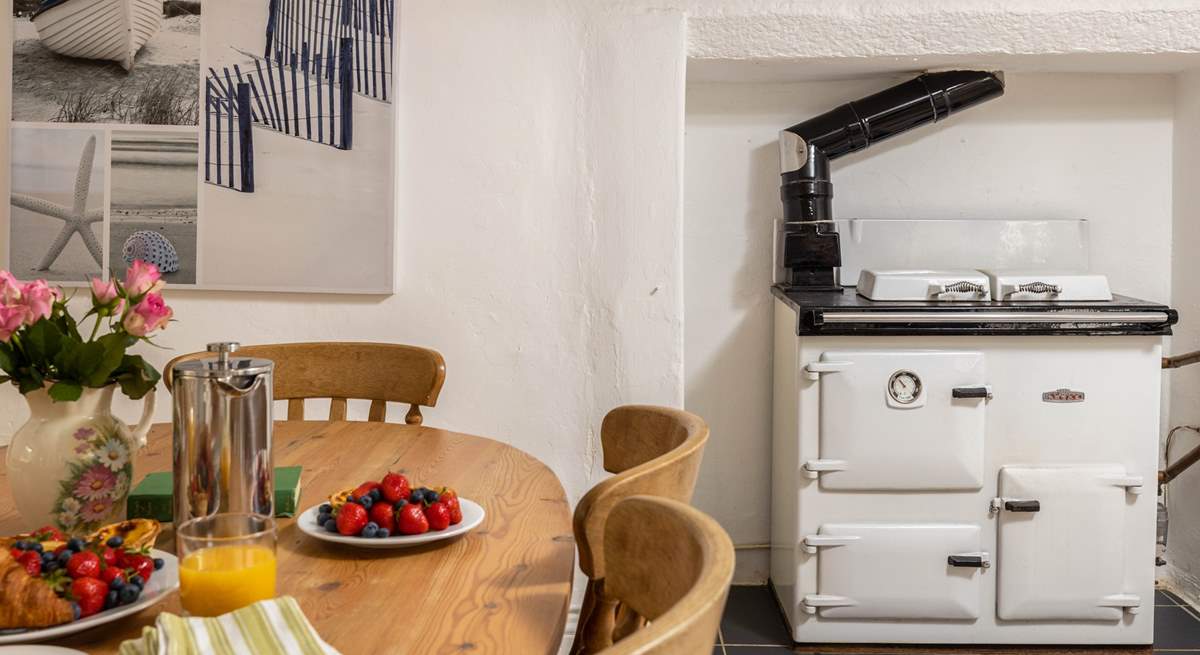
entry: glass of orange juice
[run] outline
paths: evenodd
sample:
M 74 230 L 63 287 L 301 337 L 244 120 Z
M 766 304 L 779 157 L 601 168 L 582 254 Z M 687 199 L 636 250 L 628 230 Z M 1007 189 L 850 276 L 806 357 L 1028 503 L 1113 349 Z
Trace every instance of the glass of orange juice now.
M 186 615 L 204 617 L 218 616 L 262 600 L 276 597 L 276 530 L 273 518 L 256 514 L 238 513 L 223 513 L 189 520 L 177 528 L 176 537 L 179 557 L 180 597 Z

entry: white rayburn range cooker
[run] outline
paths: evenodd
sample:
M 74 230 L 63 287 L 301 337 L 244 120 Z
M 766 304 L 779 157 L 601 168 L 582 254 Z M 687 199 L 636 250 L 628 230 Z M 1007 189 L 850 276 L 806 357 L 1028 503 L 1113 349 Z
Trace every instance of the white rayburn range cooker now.
M 836 270 L 842 263 L 838 229 L 829 214 L 828 149 L 843 153 L 825 115 L 784 132 L 784 222 L 781 226 L 775 308 L 771 581 L 797 641 L 817 643 L 1152 644 L 1157 462 L 1162 338 L 1178 318 L 1170 307 L 1111 294 L 1103 275 L 1046 271 L 1031 255 L 1023 270 L 999 266 L 1013 263 L 1012 252 L 952 270 L 872 270 L 868 261 L 854 289 L 837 285 Z M 922 92 L 952 107 L 959 87 L 990 83 L 985 74 L 955 71 L 950 78 L 925 76 L 854 104 L 850 139 L 865 148 L 874 132 L 863 116 L 894 127 L 886 106 L 912 112 Z

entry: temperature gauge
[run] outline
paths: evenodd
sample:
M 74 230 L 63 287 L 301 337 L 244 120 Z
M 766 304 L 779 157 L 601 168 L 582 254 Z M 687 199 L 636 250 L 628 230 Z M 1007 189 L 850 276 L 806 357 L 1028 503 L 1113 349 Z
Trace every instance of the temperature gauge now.
M 908 405 L 914 403 L 920 396 L 922 389 L 921 379 L 913 372 L 906 370 L 901 370 L 892 374 L 888 382 L 888 392 L 891 398 L 899 404 Z

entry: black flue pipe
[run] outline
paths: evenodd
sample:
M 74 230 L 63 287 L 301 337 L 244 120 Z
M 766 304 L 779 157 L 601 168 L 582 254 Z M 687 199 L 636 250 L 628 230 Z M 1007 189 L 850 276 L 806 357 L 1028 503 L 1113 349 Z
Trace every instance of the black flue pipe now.
M 782 185 L 780 190 L 787 222 L 808 222 L 814 225 L 791 227 L 786 237 L 784 264 L 790 271 L 788 286 L 816 289 L 835 289 L 833 269 L 840 265 L 840 243 L 831 225 L 833 189 L 829 161 L 925 124 L 940 121 L 956 112 L 1004 94 L 1004 81 L 1001 73 L 963 70 L 929 73 L 834 109 L 783 130 L 780 135 Z

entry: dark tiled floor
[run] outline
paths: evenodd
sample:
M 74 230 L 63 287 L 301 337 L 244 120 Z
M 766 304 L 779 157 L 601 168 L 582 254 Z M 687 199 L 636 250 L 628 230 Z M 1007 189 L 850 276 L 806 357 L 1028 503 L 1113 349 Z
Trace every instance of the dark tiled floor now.
M 718 643 L 713 650 L 713 655 L 786 655 L 792 644 L 788 630 L 771 590 L 764 586 L 733 586 L 731 590 L 724 614 Z M 1155 655 L 1180 654 L 1200 655 L 1200 611 L 1187 606 L 1183 601 L 1168 592 L 1155 591 Z

